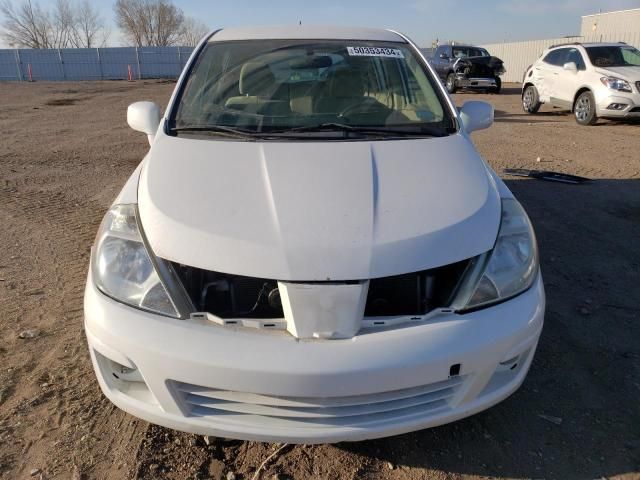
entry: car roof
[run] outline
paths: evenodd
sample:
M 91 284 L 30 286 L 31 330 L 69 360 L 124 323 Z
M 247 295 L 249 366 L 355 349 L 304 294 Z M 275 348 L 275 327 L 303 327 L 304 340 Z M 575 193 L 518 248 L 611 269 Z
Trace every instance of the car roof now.
M 220 30 L 210 37 L 209 42 L 244 40 L 293 39 L 322 39 L 374 41 L 385 41 L 406 43 L 405 39 L 399 34 L 390 30 L 367 28 L 358 28 L 352 27 L 292 25 L 294 26 L 246 27 L 237 27 Z
M 590 47 L 605 46 L 615 46 L 622 47 L 629 46 L 628 44 L 621 42 L 590 42 L 588 43 L 583 43 L 582 46 L 586 48 Z
M 594 47 L 599 47 L 617 46 L 621 47 L 628 46 L 626 43 L 620 42 L 588 42 L 586 43 L 575 42 L 571 43 L 568 43 L 553 45 L 548 48 L 548 50 L 551 50 L 559 48 L 565 48 L 576 47 L 581 46 L 585 48 Z

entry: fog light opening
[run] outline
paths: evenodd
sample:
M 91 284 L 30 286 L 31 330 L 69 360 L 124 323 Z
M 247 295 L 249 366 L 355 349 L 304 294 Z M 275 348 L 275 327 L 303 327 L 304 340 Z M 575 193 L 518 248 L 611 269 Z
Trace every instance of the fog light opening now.
M 512 364 L 517 363 L 518 359 L 519 359 L 519 355 L 502 362 L 500 362 L 500 365 L 505 366 L 509 366 Z
M 616 103 L 612 103 L 606 108 L 609 110 L 623 110 L 625 107 L 626 109 L 627 104 Z
M 109 363 L 109 369 L 112 376 L 116 379 L 120 381 L 126 382 L 141 383 L 145 383 L 143 378 L 139 370 L 135 367 L 129 367 L 119 364 L 119 363 L 109 359 L 107 359 Z
M 500 362 L 498 367 L 498 371 L 515 371 L 519 367 L 521 363 L 521 359 L 523 358 L 522 354 L 518 355 L 505 361 Z

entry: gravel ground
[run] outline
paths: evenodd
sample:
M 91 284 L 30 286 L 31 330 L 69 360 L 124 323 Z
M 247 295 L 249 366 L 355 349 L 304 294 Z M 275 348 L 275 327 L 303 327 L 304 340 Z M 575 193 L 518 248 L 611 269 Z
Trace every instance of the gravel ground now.
M 528 210 L 538 234 L 548 297 L 547 320 L 536 358 L 524 386 L 505 402 L 483 413 L 454 424 L 387 439 L 350 444 L 315 446 L 286 446 L 262 469 L 263 478 L 399 479 L 544 478 L 571 479 L 640 478 L 640 306 L 640 125 L 606 122 L 590 128 L 577 126 L 569 115 L 546 108 L 536 117 L 522 114 L 517 88 L 507 88 L 502 96 L 467 93 L 456 95 L 458 104 L 470 99 L 486 99 L 496 105 L 496 125 L 473 136 L 481 153 L 498 172 L 510 167 L 551 169 L 595 178 L 595 183 L 576 187 L 527 179 L 508 179 L 508 184 Z M 259 465 L 276 449 L 276 445 L 205 438 L 164 429 L 133 418 L 112 406 L 101 394 L 91 368 L 82 327 L 82 298 L 91 244 L 102 215 L 148 147 L 144 135 L 130 131 L 125 122 L 126 105 L 145 98 L 165 105 L 174 85 L 169 82 L 125 82 L 0 84 L 0 445 L 0 478 L 149 478 L 224 478 L 251 479 Z

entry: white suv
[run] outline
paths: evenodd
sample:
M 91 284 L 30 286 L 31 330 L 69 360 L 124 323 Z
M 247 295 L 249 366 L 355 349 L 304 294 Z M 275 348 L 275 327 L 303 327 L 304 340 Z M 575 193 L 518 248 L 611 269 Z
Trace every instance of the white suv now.
M 599 117 L 620 118 L 640 118 L 640 51 L 624 43 L 575 43 L 571 44 L 552 46 L 524 73 L 522 99 L 524 111 L 535 114 L 543 103 L 548 103 L 556 107 L 570 109 L 574 114 L 577 122 L 582 125 L 594 125 Z

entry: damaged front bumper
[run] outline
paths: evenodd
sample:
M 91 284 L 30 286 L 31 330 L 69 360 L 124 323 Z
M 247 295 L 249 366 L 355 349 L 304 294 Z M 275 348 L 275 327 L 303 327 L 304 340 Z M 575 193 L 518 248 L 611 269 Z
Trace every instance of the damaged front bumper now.
M 148 313 L 121 304 L 100 293 L 89 277 L 85 294 L 85 329 L 93 365 L 103 393 L 118 407 L 138 417 L 157 424 L 192 433 L 257 441 L 300 443 L 323 443 L 360 440 L 389 436 L 448 423 L 482 411 L 508 397 L 522 384 L 531 363 L 543 325 L 545 294 L 540 276 L 530 290 L 504 303 L 464 315 L 447 313 L 416 325 L 364 333 L 342 340 L 300 340 L 285 332 L 221 327 L 202 319 L 176 320 Z
M 469 78 L 462 74 L 456 74 L 456 86 L 460 88 L 497 88 L 498 84 L 496 78 Z
M 454 64 L 453 68 L 456 78 L 456 87 L 461 88 L 482 88 L 484 89 L 491 88 L 495 89 L 500 87 L 500 83 L 499 76 L 505 73 L 503 61 L 496 57 L 469 57 L 458 59 Z

